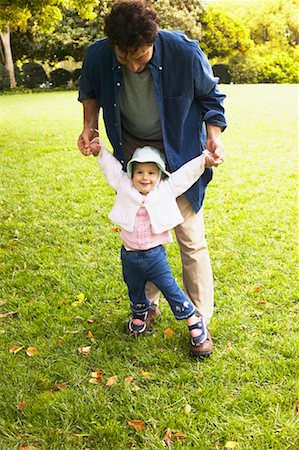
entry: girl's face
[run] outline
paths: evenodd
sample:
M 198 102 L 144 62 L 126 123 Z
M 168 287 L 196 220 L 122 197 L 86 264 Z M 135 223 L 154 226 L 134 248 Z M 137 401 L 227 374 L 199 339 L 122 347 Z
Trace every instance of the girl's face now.
M 148 162 L 150 163 L 136 163 L 134 164 L 132 180 L 134 186 L 141 194 L 146 195 L 154 188 L 158 180 L 159 176 L 159 170 L 156 164 Z

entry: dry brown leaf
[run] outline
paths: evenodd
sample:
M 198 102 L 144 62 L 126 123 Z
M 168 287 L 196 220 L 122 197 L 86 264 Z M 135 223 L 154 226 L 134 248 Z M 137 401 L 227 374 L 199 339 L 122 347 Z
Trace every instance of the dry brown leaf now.
M 21 351 L 24 347 L 20 346 L 22 347 L 14 346 L 10 346 L 9 348 L 9 352 L 15 354 L 16 354 Z
M 96 341 L 91 331 L 89 329 L 88 333 L 88 337 L 92 343 L 96 344 Z
M 113 377 L 109 377 L 106 381 L 106 386 L 109 387 L 110 387 L 117 383 L 117 376 L 111 376 Z
M 128 376 L 125 378 L 125 382 L 128 383 L 132 383 L 134 381 L 134 377 L 132 376 Z
M 299 400 L 297 400 L 294 405 L 294 413 L 298 414 L 299 412 Z
M 23 410 L 25 407 L 27 402 L 26 401 L 22 401 L 18 403 L 17 402 L 17 406 L 19 410 Z
M 86 346 L 84 347 L 79 347 L 78 350 L 79 353 L 85 355 L 90 354 L 91 351 L 91 347 L 90 346 Z
M 172 430 L 169 428 L 167 428 L 167 429 L 164 439 L 166 442 L 170 442 L 172 437 Z
M 121 231 L 121 228 L 119 226 L 115 226 L 113 229 L 113 231 L 117 233 Z
M 228 342 L 225 347 L 226 352 L 231 352 L 232 350 L 232 346 L 230 342 Z
M 1 313 L 0 315 L 0 319 L 8 317 L 14 317 L 19 313 L 16 311 L 12 311 L 5 313 Z
M 136 430 L 139 431 L 143 430 L 145 426 L 145 422 L 142 420 L 129 420 L 128 423 L 131 426 Z
M 38 349 L 34 347 L 28 347 L 26 351 L 27 356 L 32 357 L 38 355 L 39 353 Z
M 63 345 L 64 343 L 64 339 L 62 337 L 58 337 L 56 340 L 56 344 L 59 345 Z
M 172 328 L 168 328 L 164 330 L 164 338 L 166 338 L 171 335 L 174 334 L 174 330 Z
M 94 320 L 92 319 L 87 319 L 87 323 L 89 324 L 93 324 L 94 322 Z
M 145 377 L 149 377 L 153 375 L 149 372 L 145 371 L 141 370 L 143 371 L 140 371 L 141 376 Z
M 37 450 L 37 447 L 33 446 L 23 446 L 19 449 L 22 450 Z
M 101 384 L 103 381 L 103 377 L 104 371 L 102 370 L 98 370 L 96 371 L 91 373 L 91 377 L 92 377 L 89 381 L 89 383 L 94 384 Z
M 257 285 L 254 285 L 253 287 L 253 291 L 256 292 L 260 291 L 261 290 L 261 286 Z
M 177 432 L 176 434 L 175 432 L 175 437 L 177 441 L 183 441 L 186 437 L 186 435 L 182 432 Z

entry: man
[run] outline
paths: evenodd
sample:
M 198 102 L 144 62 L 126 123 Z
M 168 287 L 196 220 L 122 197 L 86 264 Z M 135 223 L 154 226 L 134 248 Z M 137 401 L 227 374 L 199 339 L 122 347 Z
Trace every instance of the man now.
M 91 154 L 90 141 L 97 135 L 99 112 L 101 107 L 107 134 L 116 155 L 125 167 L 136 148 L 149 144 L 165 153 L 168 171 L 173 172 L 186 162 L 199 155 L 205 147 L 212 153 L 211 164 L 217 166 L 222 163 L 224 150 L 220 136 L 226 125 L 222 103 L 225 97 L 219 90 L 208 61 L 196 41 L 191 41 L 182 33 L 175 31 L 158 30 L 159 20 L 153 8 L 141 0 L 122 0 L 113 6 L 110 14 L 106 17 L 104 30 L 107 37 L 98 41 L 89 47 L 85 58 L 80 79 L 79 100 L 83 103 L 84 115 L 84 128 L 78 139 L 78 147 L 85 156 Z M 212 177 L 212 169 L 206 169 L 203 175 L 185 194 L 177 199 L 179 207 L 184 218 L 184 223 L 174 228 L 180 248 L 183 270 L 183 279 L 185 292 L 197 308 L 199 314 L 208 324 L 213 314 L 213 278 L 207 245 L 205 239 L 202 205 L 206 187 Z M 194 356 L 206 356 L 213 352 L 213 343 L 209 332 L 208 338 L 199 345 L 189 347 Z M 147 294 L 154 304 L 157 298 L 155 286 L 148 286 Z M 158 309 L 153 307 L 148 317 L 149 323 L 159 314 Z

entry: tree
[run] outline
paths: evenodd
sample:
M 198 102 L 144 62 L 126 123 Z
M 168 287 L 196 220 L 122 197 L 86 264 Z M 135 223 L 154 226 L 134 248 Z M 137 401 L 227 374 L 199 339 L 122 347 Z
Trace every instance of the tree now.
M 242 22 L 224 11 L 210 8 L 209 11 L 202 16 L 202 25 L 201 46 L 209 58 L 225 58 L 231 56 L 240 54 L 245 55 L 252 47 L 253 43 L 250 38 L 248 30 Z
M 45 0 L 32 0 L 29 2 L 26 0 L 14 0 L 13 4 L 11 0 L 2 0 L 0 14 L 0 35 L 2 47 L 2 53 L 3 61 L 10 75 L 10 85 L 13 89 L 16 85 L 14 73 L 13 62 L 10 39 L 11 30 L 17 30 L 26 31 L 30 19 L 33 23 L 33 27 L 38 29 L 42 32 L 49 33 L 54 30 L 57 23 L 61 20 L 62 16 L 61 10 L 64 6 L 72 7 L 78 11 L 80 17 L 87 19 L 91 19 L 95 18 L 94 7 L 98 4 L 98 0 L 86 0 L 83 2 L 80 0 L 51 0 L 51 4 Z

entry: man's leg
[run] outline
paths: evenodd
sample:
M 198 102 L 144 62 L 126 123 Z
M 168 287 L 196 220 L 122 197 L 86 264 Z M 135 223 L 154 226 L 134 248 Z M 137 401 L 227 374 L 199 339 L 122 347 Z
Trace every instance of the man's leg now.
M 209 254 L 205 237 L 203 213 L 202 208 L 196 215 L 190 204 L 186 197 L 183 195 L 176 199 L 181 212 L 184 218 L 184 222 L 175 228 L 175 232 L 180 249 L 183 271 L 183 280 L 185 292 L 197 308 L 199 312 L 200 316 L 204 317 L 208 324 L 213 314 L 214 300 L 214 293 L 213 278 Z

